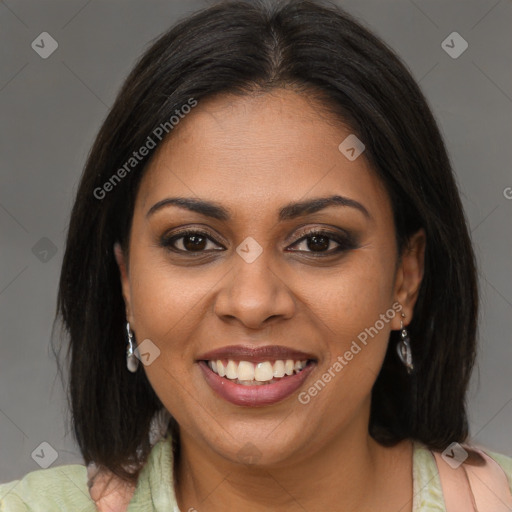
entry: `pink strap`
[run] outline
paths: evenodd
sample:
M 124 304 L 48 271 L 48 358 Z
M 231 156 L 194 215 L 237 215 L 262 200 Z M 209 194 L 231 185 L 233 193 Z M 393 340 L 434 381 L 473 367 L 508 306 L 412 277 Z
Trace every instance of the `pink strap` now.
M 512 512 L 512 496 L 507 477 L 501 466 L 483 451 L 473 446 L 463 445 L 469 456 L 462 464 L 454 468 L 437 452 L 432 452 L 435 458 L 439 473 L 447 512 Z
M 441 482 L 444 499 L 446 508 L 446 512 L 477 512 L 472 502 L 471 495 L 471 490 L 463 469 L 461 465 L 458 469 L 453 469 L 448 463 L 444 461 L 440 453 L 436 452 L 432 452 L 435 457 Z

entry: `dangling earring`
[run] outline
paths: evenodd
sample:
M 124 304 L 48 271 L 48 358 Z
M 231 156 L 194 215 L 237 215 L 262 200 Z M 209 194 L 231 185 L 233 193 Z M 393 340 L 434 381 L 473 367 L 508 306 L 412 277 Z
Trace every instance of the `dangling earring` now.
M 128 370 L 133 373 L 136 372 L 139 365 L 139 360 L 135 354 L 135 347 L 133 339 L 133 334 L 130 328 L 129 322 L 127 322 L 126 326 L 128 339 L 127 344 L 126 361 Z
M 414 366 L 412 360 L 412 353 L 409 336 L 407 331 L 404 327 L 402 319 L 401 322 L 401 338 L 397 345 L 397 352 L 399 357 L 402 362 L 406 367 L 408 374 L 411 374 L 414 369 Z M 402 318 L 405 318 L 405 314 L 402 312 L 401 314 Z

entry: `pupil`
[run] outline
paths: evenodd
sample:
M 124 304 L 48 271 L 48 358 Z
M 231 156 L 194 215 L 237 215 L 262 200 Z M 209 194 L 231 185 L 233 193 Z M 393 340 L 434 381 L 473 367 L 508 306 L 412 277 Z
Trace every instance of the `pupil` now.
M 191 251 L 204 249 L 205 243 L 205 237 L 201 235 L 187 235 L 184 239 L 184 245 L 187 250 L 193 250 Z M 188 241 L 192 241 L 190 244 L 186 242 Z
M 312 250 L 316 249 L 323 250 L 328 248 L 329 244 L 329 238 L 323 235 L 319 236 L 312 236 L 308 238 L 308 242 L 307 243 L 308 249 Z

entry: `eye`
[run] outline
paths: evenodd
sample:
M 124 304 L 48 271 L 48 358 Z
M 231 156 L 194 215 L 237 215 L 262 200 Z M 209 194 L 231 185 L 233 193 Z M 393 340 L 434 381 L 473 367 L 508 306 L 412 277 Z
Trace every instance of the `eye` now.
M 162 246 L 176 252 L 203 252 L 209 248 L 207 243 L 211 242 L 214 246 L 219 244 L 214 243 L 213 237 L 209 233 L 196 230 L 186 230 L 169 237 L 164 236 L 161 241 Z
M 301 249 L 297 252 L 306 252 L 317 253 L 321 257 L 325 252 L 325 255 L 330 255 L 346 250 L 355 248 L 356 244 L 352 238 L 348 235 L 344 236 L 336 233 L 336 234 L 328 231 L 315 229 L 308 232 L 293 245 L 297 246 L 297 245 L 305 247 L 307 250 Z M 331 248 L 333 242 L 339 246 Z
M 343 235 L 324 230 L 320 230 L 316 229 L 302 234 L 303 236 L 290 247 L 303 245 L 303 249 L 295 250 L 291 252 L 301 252 L 312 253 L 318 256 L 327 256 L 347 250 L 356 248 L 357 244 L 349 234 Z M 163 247 L 174 252 L 181 253 L 200 253 L 223 250 L 226 249 L 216 242 L 213 236 L 208 232 L 197 230 L 187 230 L 168 236 L 163 236 L 159 244 Z M 332 243 L 337 244 L 337 247 L 332 248 Z

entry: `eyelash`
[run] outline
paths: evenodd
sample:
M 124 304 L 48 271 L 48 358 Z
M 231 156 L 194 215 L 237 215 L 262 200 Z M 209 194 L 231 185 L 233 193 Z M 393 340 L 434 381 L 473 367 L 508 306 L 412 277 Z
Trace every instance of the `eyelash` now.
M 351 235 L 342 236 L 322 229 L 312 229 L 300 234 L 300 238 L 291 245 L 296 245 L 314 236 L 324 236 L 340 245 L 337 248 L 326 251 L 294 251 L 292 252 L 307 253 L 313 255 L 313 257 L 327 257 L 337 253 L 357 248 L 357 245 Z M 204 250 L 198 251 L 189 251 L 175 248 L 173 245 L 177 240 L 193 235 L 203 236 L 218 245 L 212 234 L 206 231 L 189 229 L 174 234 L 171 236 L 163 236 L 160 241 L 161 246 L 171 251 L 185 254 L 195 255 L 193 254 L 202 255 L 208 251 Z

